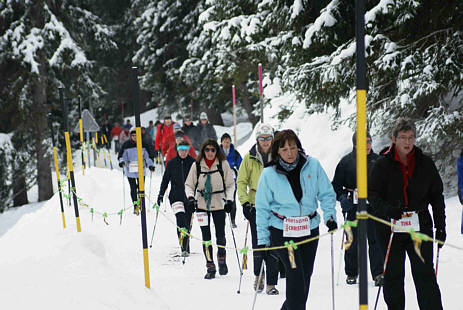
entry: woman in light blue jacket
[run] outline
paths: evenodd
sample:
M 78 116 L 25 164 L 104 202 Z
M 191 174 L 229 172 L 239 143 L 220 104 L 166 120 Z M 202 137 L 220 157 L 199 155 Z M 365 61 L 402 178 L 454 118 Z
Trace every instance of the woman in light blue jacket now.
M 281 246 L 286 241 L 299 242 L 319 235 L 320 216 L 317 212 L 319 201 L 323 214 L 323 220 L 330 232 L 337 229 L 335 208 L 336 196 L 330 181 L 317 159 L 306 155 L 296 134 L 291 130 L 282 130 L 273 139 L 271 152 L 273 160 L 272 164 L 263 170 L 259 180 L 255 203 L 258 241 L 258 245 L 275 246 Z M 281 309 L 305 309 L 318 242 L 316 240 L 298 246 L 294 252 L 296 268 L 292 268 L 289 259 L 287 249 L 277 250 L 278 255 L 285 266 L 286 272 L 286 299 Z

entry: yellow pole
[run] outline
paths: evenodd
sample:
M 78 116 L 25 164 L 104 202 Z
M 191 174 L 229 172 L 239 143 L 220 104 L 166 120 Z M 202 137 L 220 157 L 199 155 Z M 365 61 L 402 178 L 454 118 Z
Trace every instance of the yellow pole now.
M 63 205 L 62 200 L 61 190 L 60 175 L 57 155 L 56 148 L 57 147 L 53 146 L 54 160 L 55 167 L 57 180 L 58 184 L 59 196 L 60 197 L 61 209 L 62 216 L 63 228 L 66 228 L 65 218 Z
M 69 134 L 66 130 L 65 135 L 66 148 L 67 158 L 67 165 L 69 173 L 71 179 L 71 183 L 74 183 L 74 176 L 71 150 Z M 81 233 L 81 228 L 80 219 L 78 211 L 77 202 L 75 191 L 76 191 L 75 186 L 75 184 L 72 184 L 73 195 L 75 202 L 74 200 L 76 215 L 76 219 L 77 231 Z
M 104 139 L 102 135 L 101 137 L 101 142 L 103 153 L 105 168 L 107 168 L 106 156 L 106 152 L 105 148 Z

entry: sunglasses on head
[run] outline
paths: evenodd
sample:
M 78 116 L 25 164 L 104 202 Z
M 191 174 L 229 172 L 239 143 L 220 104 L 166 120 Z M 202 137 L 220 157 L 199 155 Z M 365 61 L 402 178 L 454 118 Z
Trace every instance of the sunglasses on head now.
M 271 136 L 267 136 L 269 137 L 258 137 L 258 140 L 261 141 L 270 141 L 274 138 Z
M 205 148 L 204 151 L 205 153 L 208 152 L 216 153 L 216 149 L 214 148 Z

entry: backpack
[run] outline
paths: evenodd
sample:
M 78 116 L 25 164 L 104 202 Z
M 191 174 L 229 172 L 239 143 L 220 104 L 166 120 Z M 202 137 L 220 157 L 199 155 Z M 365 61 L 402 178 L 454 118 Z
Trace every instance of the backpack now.
M 196 161 L 195 160 L 197 176 L 196 184 L 194 192 L 196 195 L 200 174 L 205 174 L 205 175 L 214 173 L 218 171 L 220 173 L 222 180 L 223 188 L 221 191 L 217 191 L 210 193 L 213 194 L 224 193 L 226 188 L 225 185 L 224 174 L 221 161 L 220 160 L 217 166 L 217 170 L 204 172 L 201 171 L 201 167 L 199 163 Z M 201 195 L 202 195 L 202 191 L 199 191 Z

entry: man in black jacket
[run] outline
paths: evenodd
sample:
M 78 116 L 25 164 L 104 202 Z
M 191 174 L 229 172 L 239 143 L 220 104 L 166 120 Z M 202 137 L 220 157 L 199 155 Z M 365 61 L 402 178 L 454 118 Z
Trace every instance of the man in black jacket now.
M 392 145 L 381 152 L 382 156 L 376 161 L 369 179 L 369 200 L 371 205 L 370 212 L 399 226 L 433 236 L 433 222 L 427 206 L 432 205 L 435 233 L 435 238 L 444 242 L 446 238 L 445 225 L 445 205 L 443 195 L 443 184 L 433 160 L 414 145 L 416 132 L 414 124 L 406 119 L 398 119 L 392 134 Z M 433 265 L 433 242 L 425 242 L 421 243 L 421 253 L 424 260 L 424 264 L 415 251 L 413 242 L 409 233 L 396 229 L 392 232 L 389 226 L 377 223 L 376 227 L 378 239 L 382 247 L 384 253 L 387 253 L 388 241 L 392 238 L 384 280 L 384 297 L 389 309 L 404 309 L 405 305 L 404 280 L 405 268 L 405 256 L 408 255 L 417 294 L 418 303 L 421 310 L 437 310 L 442 309 L 440 289 L 437 283 Z
M 199 151 L 201 144 L 199 141 L 200 140 L 198 128 L 192 123 L 191 117 L 190 115 L 186 115 L 183 119 L 183 125 L 182 130 L 190 139 L 196 151 Z
M 209 123 L 207 115 L 204 111 L 200 115 L 200 121 L 197 126 L 199 134 L 198 135 L 199 139 L 198 141 L 200 146 L 207 139 L 212 139 L 217 140 L 217 135 L 215 129 L 212 124 Z
M 337 199 L 341 204 L 342 211 L 345 219 L 349 221 L 355 221 L 358 203 L 357 199 L 356 160 L 356 136 L 355 132 L 352 138 L 353 146 L 353 151 L 343 157 L 336 167 L 335 174 L 332 183 L 334 189 L 336 193 Z M 370 270 L 376 286 L 382 285 L 382 275 L 384 260 L 377 241 L 374 220 L 368 220 L 367 227 L 368 244 L 369 248 Z M 357 228 L 352 226 L 353 237 L 353 241 L 350 247 L 345 250 L 344 261 L 345 259 L 345 272 L 347 276 L 346 284 L 356 284 L 358 275 L 358 259 L 357 236 Z M 367 132 L 367 165 L 368 171 L 371 171 L 373 165 L 379 156 L 372 150 L 372 140 L 370 134 Z
M 178 155 L 169 161 L 163 176 L 157 201 L 159 206 L 163 201 L 163 197 L 170 181 L 171 187 L 169 195 L 169 201 L 176 217 L 177 227 L 184 228 L 190 232 L 191 230 L 191 218 L 195 207 L 189 203 L 185 193 L 185 182 L 191 167 L 195 160 L 190 156 L 188 154 L 190 146 L 188 142 L 182 141 L 177 146 Z M 187 236 L 184 237 L 182 245 L 182 256 L 189 256 L 189 241 Z M 180 237 L 180 231 L 176 230 L 179 237 Z

